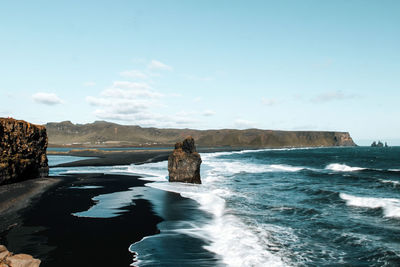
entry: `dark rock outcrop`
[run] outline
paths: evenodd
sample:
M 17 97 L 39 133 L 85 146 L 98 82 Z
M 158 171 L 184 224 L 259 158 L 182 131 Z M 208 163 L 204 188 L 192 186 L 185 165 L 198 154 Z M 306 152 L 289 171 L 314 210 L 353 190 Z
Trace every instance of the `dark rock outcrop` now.
M 15 254 L 15 255 L 11 252 L 9 252 L 5 246 L 1 245 L 0 246 L 0 267 L 39 267 L 41 262 L 39 259 L 34 259 L 31 255 L 25 254 Z
M 43 126 L 35 125 L 21 120 L 17 120 L 10 118 L 0 118 L 0 184 L 13 182 L 33 178 L 48 176 L 48 162 L 46 152 L 48 140 L 47 139 L 46 128 Z
M 172 154 L 169 156 L 168 160 L 169 182 L 179 182 L 201 184 L 200 173 L 200 166 L 202 161 L 200 156 L 196 149 L 195 145 L 194 140 L 190 135 L 183 142 L 179 142 L 175 144 L 175 148 Z
M 371 147 L 384 147 L 383 143 L 380 141 L 376 142 L 375 140 L 371 145 Z M 387 148 L 387 143 L 385 143 L 385 144 Z

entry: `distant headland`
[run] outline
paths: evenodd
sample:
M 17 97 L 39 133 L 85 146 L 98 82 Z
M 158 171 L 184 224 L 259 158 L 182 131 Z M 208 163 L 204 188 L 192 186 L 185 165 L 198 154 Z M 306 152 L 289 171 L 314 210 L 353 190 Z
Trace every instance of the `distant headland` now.
M 90 147 L 127 147 L 131 146 L 148 147 L 173 147 L 175 143 L 181 140 L 187 136 L 191 136 L 195 139 L 198 146 L 203 147 L 218 147 L 269 148 L 296 147 L 319 147 L 342 146 L 356 146 L 348 132 L 320 131 L 287 131 L 252 129 L 241 130 L 233 129 L 207 130 L 181 129 L 174 129 L 146 128 L 138 126 L 129 126 L 103 121 L 97 121 L 93 123 L 83 124 L 74 124 L 68 121 L 57 123 L 48 123 L 44 126 L 46 127 L 49 139 L 49 146 Z

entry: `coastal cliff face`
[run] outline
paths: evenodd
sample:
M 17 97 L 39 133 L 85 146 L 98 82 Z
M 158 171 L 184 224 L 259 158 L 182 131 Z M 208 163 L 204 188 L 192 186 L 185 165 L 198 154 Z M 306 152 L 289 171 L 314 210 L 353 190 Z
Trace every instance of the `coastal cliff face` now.
M 101 146 L 171 146 L 183 139 L 187 136 L 191 136 L 195 139 L 198 146 L 222 147 L 221 146 L 263 148 L 296 147 L 345 146 L 356 146 L 349 133 L 345 132 L 309 131 L 283 131 L 252 129 L 240 130 L 232 129 L 210 130 L 176 129 L 143 128 L 139 126 L 131 126 L 123 125 L 102 121 L 86 124 L 74 124 L 69 121 L 57 123 L 48 123 L 46 126 L 49 138 L 49 144 L 55 146 L 65 145 L 88 146 L 88 147 L 96 145 Z
M 201 158 L 195 147 L 194 140 L 192 137 L 188 137 L 182 142 L 176 143 L 173 153 L 169 156 L 168 160 L 169 182 L 179 182 L 201 184 L 200 173 Z
M 10 118 L 0 118 L 0 184 L 33 178 L 48 176 L 48 162 L 46 152 L 48 140 L 47 139 L 46 128 L 43 126 L 35 125 L 21 120 L 17 120 Z

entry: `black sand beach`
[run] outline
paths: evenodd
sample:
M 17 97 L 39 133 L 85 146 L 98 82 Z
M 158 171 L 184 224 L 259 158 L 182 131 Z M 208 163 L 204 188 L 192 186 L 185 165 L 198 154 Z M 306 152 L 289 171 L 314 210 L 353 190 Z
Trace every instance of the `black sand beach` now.
M 128 212 L 122 212 L 120 216 L 109 218 L 91 218 L 77 217 L 70 214 L 87 210 L 94 204 L 92 198 L 96 195 L 128 190 L 129 187 L 142 186 L 147 182 L 139 180 L 137 176 L 92 174 L 80 174 L 63 177 L 59 185 L 46 192 L 30 206 L 18 211 L 18 219 L 3 230 L 0 235 L 0 242 L 16 253 L 27 253 L 42 260 L 41 266 L 129 266 L 132 262 L 133 255 L 128 251 L 130 245 L 146 236 L 158 233 L 157 225 L 162 219 L 154 213 L 150 202 L 140 198 L 130 205 L 122 208 Z M 87 189 L 71 189 L 70 186 L 87 186 L 85 185 L 99 186 L 103 188 Z
M 9 250 L 15 253 L 26 253 L 42 260 L 42 266 L 129 266 L 133 261 L 134 255 L 127 249 L 135 242 L 140 241 L 143 237 L 158 234 L 165 224 L 158 225 L 164 220 L 168 223 L 188 217 L 204 216 L 198 210 L 198 204 L 192 200 L 183 198 L 178 194 L 145 187 L 146 181 L 140 180 L 138 176 L 128 175 L 91 174 L 86 173 L 30 180 L 0 187 L 0 244 L 6 245 Z M 147 240 L 139 248 L 148 255 L 156 252 L 158 262 L 153 266 L 159 266 L 160 262 L 173 262 L 174 257 L 165 253 L 191 251 L 188 262 L 193 258 L 197 258 L 199 265 L 204 266 L 198 259 L 202 259 L 207 263 L 218 261 L 215 255 L 205 250 L 203 241 L 186 236 L 175 237 L 180 239 L 180 245 L 171 246 L 174 240 L 167 241 L 161 234 L 161 239 Z M 100 218 L 78 217 L 71 214 L 86 211 L 95 204 L 92 198 L 96 196 L 118 192 L 126 192 L 133 187 L 145 188 L 151 192 L 135 199 L 129 204 L 119 208 L 118 216 L 107 218 Z M 91 159 L 63 164 L 63 166 L 101 166 L 160 161 L 168 158 L 168 152 L 157 151 L 145 153 L 108 153 L 96 159 Z M 93 186 L 88 189 L 79 189 L 85 186 Z M 169 244 L 167 248 L 163 250 L 164 244 Z M 93 156 L 90 151 L 86 156 Z M 158 247 L 152 248 L 147 245 L 153 245 Z

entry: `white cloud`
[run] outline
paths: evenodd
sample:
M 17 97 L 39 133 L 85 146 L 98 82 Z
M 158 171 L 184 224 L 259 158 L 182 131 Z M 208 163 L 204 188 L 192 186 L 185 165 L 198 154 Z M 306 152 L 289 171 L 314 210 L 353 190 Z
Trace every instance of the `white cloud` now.
M 63 103 L 63 102 L 56 94 L 52 93 L 38 92 L 39 93 L 35 93 L 32 97 L 34 101 L 41 104 L 50 105 L 54 105 Z
M 140 97 L 151 98 L 158 98 L 164 95 L 151 89 L 151 86 L 146 83 L 140 82 L 117 81 L 115 81 L 111 87 L 103 91 L 101 94 L 103 97 L 120 98 L 126 98 L 131 99 Z
M 120 73 L 120 76 L 127 78 L 131 78 L 146 79 L 147 77 L 147 75 L 140 71 L 136 70 L 126 70 L 128 71 L 124 71 Z
M 237 119 L 236 121 L 235 119 L 234 126 L 237 128 L 242 129 L 255 128 L 255 122 L 242 119 Z
M 154 70 L 163 70 L 172 71 L 173 69 L 172 67 L 166 64 L 156 60 L 152 60 L 148 65 L 148 68 Z
M 114 81 L 112 87 L 113 88 L 131 89 L 149 89 L 152 87 L 146 83 L 142 82 L 138 82 L 120 81 Z
M 277 104 L 279 102 L 275 99 L 270 98 L 266 98 L 262 97 L 261 101 L 263 102 L 261 103 L 267 106 L 273 106 Z
M 204 116 L 212 116 L 216 114 L 216 112 L 212 110 L 206 110 L 201 114 Z
M 115 81 L 110 88 L 105 89 L 101 92 L 99 97 L 91 96 L 86 96 L 86 101 L 93 106 L 101 107 L 95 113 L 97 116 L 106 117 L 106 114 L 113 114 L 119 116 L 112 116 L 112 118 L 119 119 L 121 120 L 131 114 L 135 114 L 147 109 L 150 106 L 156 106 L 155 100 L 163 96 L 162 94 L 151 89 L 151 88 L 147 83 L 143 83 L 120 81 Z
M 113 112 L 124 113 L 124 114 L 129 113 L 135 113 L 141 109 L 146 109 L 152 102 L 148 100 L 144 99 L 121 99 L 109 98 L 95 97 L 89 96 L 85 98 L 87 99 L 86 100 L 90 105 L 100 107 L 108 108 L 112 108 Z
M 87 96 L 86 101 L 91 105 L 95 107 L 94 114 L 97 118 L 104 120 L 121 121 L 132 124 L 144 126 L 167 127 L 188 127 L 196 122 L 193 118 L 193 113 L 183 111 L 173 114 L 163 114 L 162 111 L 154 111 L 155 108 L 163 108 L 162 102 L 164 95 L 154 90 L 147 83 L 139 83 L 120 81 L 115 81 L 111 87 L 104 90 L 97 96 Z
M 311 99 L 312 102 L 319 103 L 324 103 L 328 102 L 341 100 L 350 99 L 355 97 L 355 95 L 351 95 L 345 94 L 341 91 L 329 91 L 331 92 L 327 92 L 317 95 Z
M 130 99 L 139 97 L 158 98 L 164 95 L 161 95 L 163 94 L 150 90 L 136 89 L 126 90 L 118 88 L 110 88 L 105 90 L 100 94 L 105 97 L 124 98 L 130 98 Z
M 96 85 L 96 83 L 91 81 L 83 83 L 84 86 L 88 87 L 92 87 Z
M 99 119 L 120 121 L 127 122 L 138 125 L 150 127 L 170 127 L 185 126 L 187 127 L 197 122 L 190 117 L 185 117 L 177 113 L 173 115 L 164 115 L 148 111 L 149 110 L 140 110 L 134 113 L 123 113 L 111 112 L 98 109 L 94 113 Z

